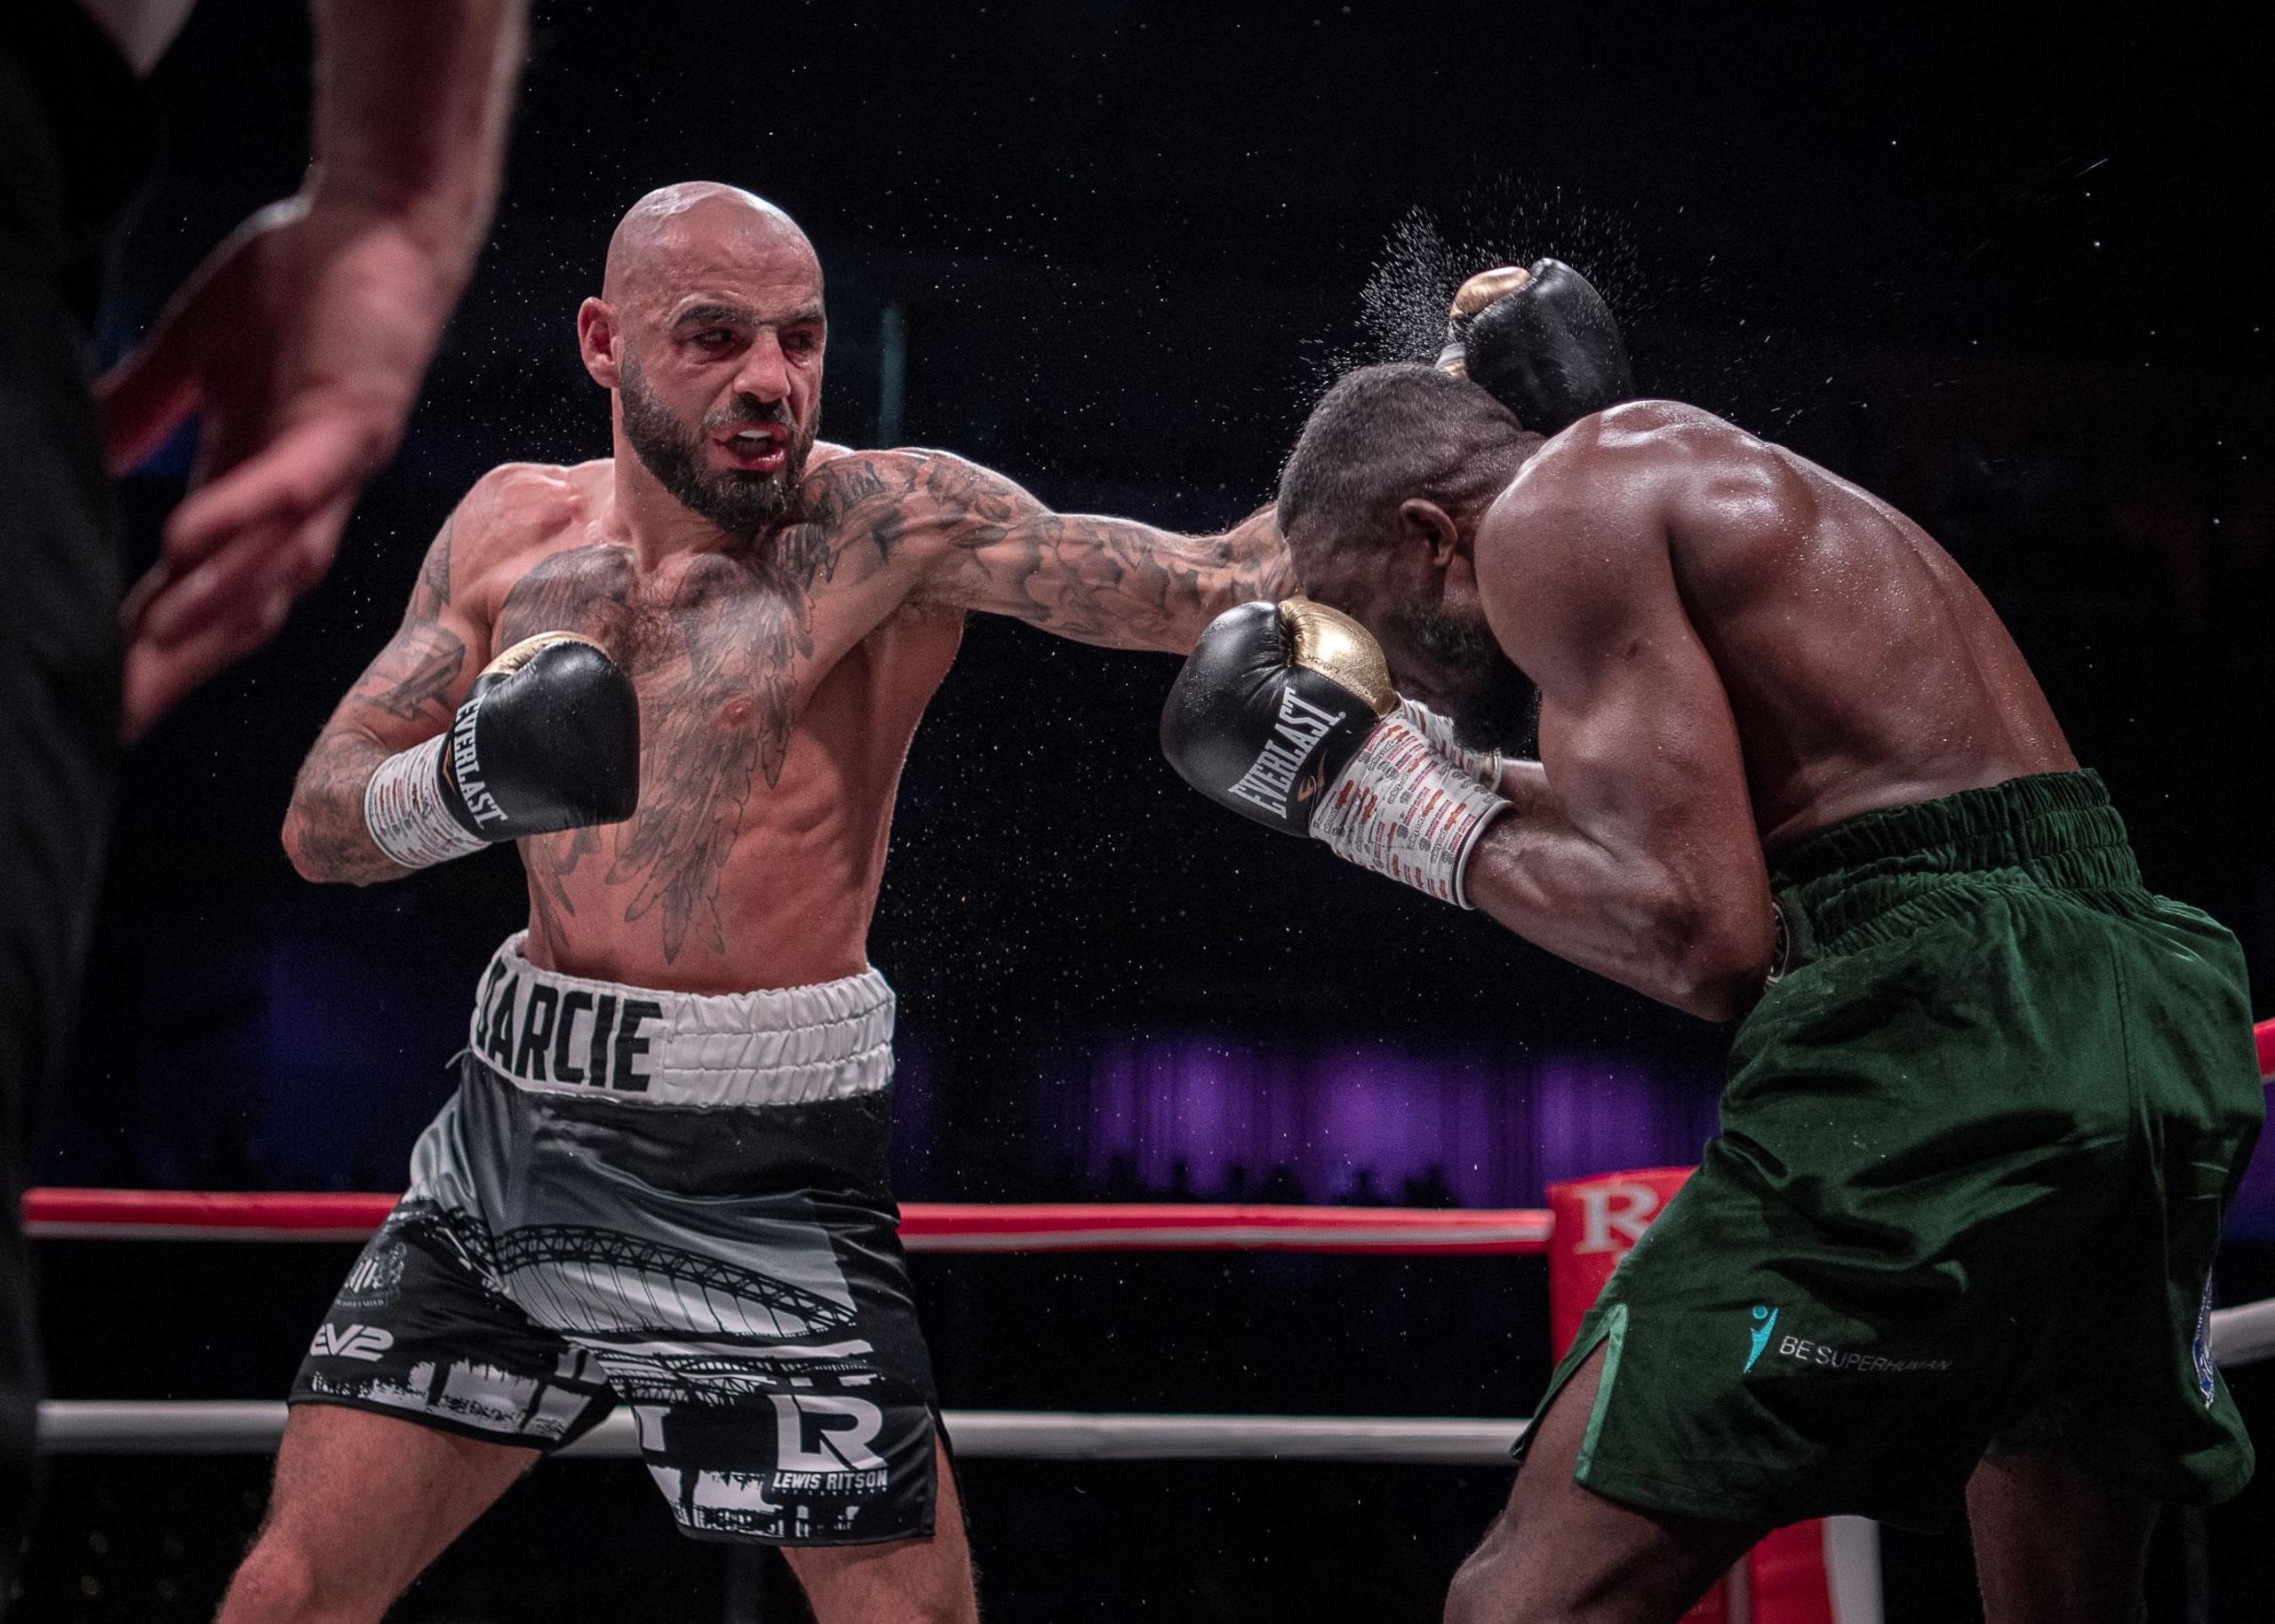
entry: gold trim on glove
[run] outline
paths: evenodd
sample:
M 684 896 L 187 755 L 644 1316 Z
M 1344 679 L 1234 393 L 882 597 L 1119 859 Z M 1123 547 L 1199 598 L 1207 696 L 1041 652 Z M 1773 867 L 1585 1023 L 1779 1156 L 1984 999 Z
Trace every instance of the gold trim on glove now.
M 1466 322 L 1496 301 L 1525 287 L 1533 280 L 1530 271 L 1520 267 L 1500 267 L 1470 276 L 1455 294 L 1449 314 L 1446 339 L 1436 363 L 1437 370 L 1452 377 L 1467 379 L 1465 346 Z
M 1291 644 L 1291 663 L 1324 674 L 1366 702 L 1379 719 L 1396 710 L 1399 700 L 1381 648 L 1363 625 L 1341 611 L 1307 598 L 1297 597 L 1278 604 L 1280 622 Z
M 479 675 L 507 675 L 521 668 L 545 649 L 563 642 L 583 643 L 608 657 L 608 650 L 594 639 L 579 633 L 565 631 L 549 631 L 535 634 L 519 641 L 499 655 L 484 666 Z
M 1501 298 L 1521 290 L 1532 281 L 1531 272 L 1522 267 L 1511 266 L 1497 267 L 1476 274 L 1466 280 L 1454 296 L 1450 314 L 1456 319 L 1473 316 Z

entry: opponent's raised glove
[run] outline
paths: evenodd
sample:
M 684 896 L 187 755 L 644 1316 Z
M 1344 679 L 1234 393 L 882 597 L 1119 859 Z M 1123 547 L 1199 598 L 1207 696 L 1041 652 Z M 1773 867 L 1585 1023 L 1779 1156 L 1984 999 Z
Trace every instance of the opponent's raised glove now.
M 639 704 L 631 680 L 598 644 L 574 633 L 549 632 L 522 641 L 486 665 L 445 733 L 387 759 L 366 785 L 365 825 L 380 850 L 403 867 L 425 867 L 506 840 L 625 820 L 636 810 L 639 762 Z
M 1285 833 L 1316 836 L 1346 859 L 1466 908 L 1465 865 L 1486 826 L 1509 806 L 1488 786 L 1500 776 L 1498 760 L 1437 748 L 1428 735 L 1429 713 L 1396 695 L 1380 648 L 1358 622 L 1325 605 L 1297 598 L 1280 603 L 1249 602 L 1224 613 L 1204 632 L 1173 686 L 1161 723 L 1163 752 L 1181 777 L 1219 803 Z
M 1479 383 L 1514 413 L 1526 428 L 1543 434 L 1555 434 L 1581 418 L 1633 396 L 1634 388 L 1623 337 L 1607 303 L 1584 276 L 1561 260 L 1542 258 L 1530 268 L 1503 267 L 1470 277 L 1454 297 L 1439 369 Z

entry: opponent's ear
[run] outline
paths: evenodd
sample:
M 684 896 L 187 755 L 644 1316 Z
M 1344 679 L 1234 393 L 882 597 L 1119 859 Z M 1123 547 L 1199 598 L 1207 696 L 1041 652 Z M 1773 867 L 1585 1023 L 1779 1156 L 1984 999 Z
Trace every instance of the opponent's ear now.
M 589 376 L 603 388 L 614 390 L 619 382 L 618 347 L 619 332 L 612 307 L 598 298 L 587 298 L 579 308 L 577 322 L 580 354 Z
M 1409 499 L 1401 505 L 1400 518 L 1406 534 L 1426 547 L 1433 566 L 1445 569 L 1458 550 L 1460 542 L 1459 527 L 1449 514 L 1434 502 L 1419 498 Z

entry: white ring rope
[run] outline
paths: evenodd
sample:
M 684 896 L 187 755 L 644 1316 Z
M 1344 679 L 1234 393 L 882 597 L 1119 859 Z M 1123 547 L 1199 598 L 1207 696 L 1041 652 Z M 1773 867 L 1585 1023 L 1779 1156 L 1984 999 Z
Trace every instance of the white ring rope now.
M 977 1458 L 1090 1460 L 1266 1459 L 1457 1465 L 1502 1465 L 1525 1423 L 1517 1420 L 949 1411 L 945 1421 L 960 1453 Z M 1550 1236 L 1546 1212 L 1465 1215 L 1271 1208 L 1153 1209 L 1046 1206 L 1002 1209 L 983 1223 L 967 1208 L 927 1209 L 931 1222 L 904 1237 L 909 1251 L 962 1251 L 1241 1247 L 1453 1254 L 1465 1250 L 1539 1252 Z M 360 1239 L 391 1197 L 180 1195 L 170 1192 L 33 1191 L 34 1199 L 65 1210 L 28 1213 L 28 1231 L 50 1238 Z M 272 1452 L 283 1432 L 287 1406 L 275 1401 L 58 1400 L 41 1404 L 38 1443 L 44 1453 L 241 1454 Z M 2214 1311 L 2207 1327 L 2212 1356 L 2230 1368 L 2275 1357 L 2275 1297 Z M 632 1416 L 620 1409 L 562 1453 L 577 1457 L 637 1456 Z M 338 1222 L 301 1228 L 244 1225 L 239 1207 L 284 1205 L 296 1224 L 315 1203 Z M 1108 1213 L 1150 1221 L 1106 1226 L 1097 1221 Z M 2275 1021 L 2262 1029 L 2263 1046 L 2275 1050 Z M 123 1216 L 120 1206 L 167 1209 Z
M 958 1453 L 973 1458 L 1046 1460 L 1172 1460 L 1239 1459 L 1450 1465 L 1501 1465 L 1527 1423 L 1519 1420 L 1130 1413 L 950 1410 L 943 1417 Z M 282 1435 L 287 1405 L 276 1401 L 51 1400 L 40 1405 L 39 1446 L 47 1454 L 235 1454 L 270 1453 Z M 2233 1367 L 2275 1357 L 2275 1297 L 2215 1311 L 2209 1321 L 2212 1352 L 2220 1365 Z M 621 1407 L 560 1453 L 571 1457 L 629 1458 L 639 1454 L 632 1415 Z
M 1185 1460 L 1225 1459 L 1504 1466 L 1527 1423 L 1518 1420 L 1113 1413 L 948 1410 L 942 1418 L 959 1457 L 1036 1460 Z M 282 1434 L 288 1406 L 275 1401 L 50 1401 L 40 1405 L 40 1450 L 46 1454 L 255 1454 L 273 1452 Z M 633 1416 L 621 1407 L 559 1453 L 572 1458 L 635 1458 L 639 1453 Z
M 2231 1368 L 2275 1357 L 2275 1297 L 2213 1311 L 2209 1320 L 2209 1341 L 2215 1363 Z

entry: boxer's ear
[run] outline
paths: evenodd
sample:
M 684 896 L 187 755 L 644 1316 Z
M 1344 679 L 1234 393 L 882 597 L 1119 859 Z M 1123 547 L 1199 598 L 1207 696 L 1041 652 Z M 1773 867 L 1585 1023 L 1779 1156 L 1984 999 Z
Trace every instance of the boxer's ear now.
M 1404 537 L 1425 546 L 1434 567 L 1443 569 L 1458 551 L 1461 539 L 1458 525 L 1444 509 L 1431 500 L 1417 498 L 1403 502 L 1398 513 Z
M 619 345 L 620 332 L 613 308 L 600 298 L 587 298 L 579 309 L 577 322 L 580 354 L 587 372 L 600 386 L 613 391 L 619 385 Z

